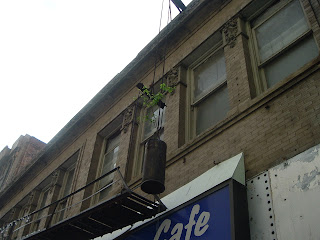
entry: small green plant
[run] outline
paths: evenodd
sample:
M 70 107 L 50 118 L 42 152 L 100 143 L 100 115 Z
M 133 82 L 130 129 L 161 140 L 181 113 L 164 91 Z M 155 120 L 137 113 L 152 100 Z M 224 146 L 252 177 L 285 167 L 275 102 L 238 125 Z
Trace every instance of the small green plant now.
M 141 97 L 143 100 L 143 106 L 150 107 L 157 105 L 161 108 L 164 108 L 165 104 L 162 101 L 163 97 L 168 93 L 172 93 L 173 92 L 175 88 L 167 86 L 165 83 L 160 84 L 160 91 L 157 93 L 153 93 L 150 89 L 146 87 L 141 83 L 140 82 L 137 86 L 142 94 L 138 97 Z
M 152 93 L 149 89 L 144 86 L 140 90 L 142 94 L 141 96 L 143 99 L 143 105 L 147 107 L 150 107 L 158 105 L 158 106 L 162 108 L 165 106 L 163 102 L 162 101 L 163 98 L 166 93 L 170 93 L 173 92 L 174 88 L 172 87 L 167 86 L 165 83 L 161 83 L 163 84 L 160 84 L 160 91 L 157 93 Z
M 163 102 L 162 101 L 163 97 L 168 93 L 172 93 L 173 92 L 175 88 L 173 87 L 168 86 L 164 83 L 160 84 L 160 91 L 156 93 L 154 93 L 148 88 L 143 85 L 144 84 L 139 83 L 137 86 L 142 94 L 138 97 L 141 97 L 143 100 L 143 106 L 148 107 L 146 108 L 152 107 L 157 105 L 158 107 L 163 109 L 165 107 L 165 103 Z M 144 118 L 145 122 L 146 121 L 154 122 L 156 118 L 153 113 L 153 116 L 148 116 L 147 114 Z M 141 120 L 141 118 L 137 119 L 140 120 Z

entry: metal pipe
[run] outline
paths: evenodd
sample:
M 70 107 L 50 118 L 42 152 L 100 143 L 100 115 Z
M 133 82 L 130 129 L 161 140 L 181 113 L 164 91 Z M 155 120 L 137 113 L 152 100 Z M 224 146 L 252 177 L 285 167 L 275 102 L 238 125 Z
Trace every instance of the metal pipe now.
M 175 5 L 179 11 L 180 12 L 184 11 L 186 8 L 186 7 L 182 1 L 180 0 L 171 0 Z

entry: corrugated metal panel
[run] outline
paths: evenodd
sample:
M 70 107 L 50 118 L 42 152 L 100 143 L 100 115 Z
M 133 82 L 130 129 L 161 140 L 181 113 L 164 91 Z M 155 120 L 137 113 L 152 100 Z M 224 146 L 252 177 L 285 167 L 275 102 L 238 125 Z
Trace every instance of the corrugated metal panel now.
M 274 219 L 275 221 L 272 201 L 272 197 L 271 193 L 270 184 L 269 173 L 265 172 L 248 181 L 247 182 L 247 192 L 248 202 L 249 218 L 250 228 L 251 240 L 277 240 L 276 233 Z
M 319 225 L 320 219 L 320 145 L 318 145 L 269 170 L 271 180 L 271 184 L 276 222 L 277 234 L 279 240 L 295 239 L 299 240 L 301 239 L 316 240 L 320 240 L 320 229 Z

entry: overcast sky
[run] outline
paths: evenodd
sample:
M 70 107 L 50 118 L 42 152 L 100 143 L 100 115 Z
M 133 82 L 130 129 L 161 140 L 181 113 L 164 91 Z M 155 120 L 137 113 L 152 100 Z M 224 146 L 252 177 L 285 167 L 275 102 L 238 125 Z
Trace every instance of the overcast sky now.
M 137 55 L 141 49 L 158 34 L 161 12 L 162 0 L 70 0 L 0 0 L 0 101 L 0 152 L 7 144 L 10 148 L 20 135 L 30 134 L 46 143 L 50 141 L 84 105 Z M 166 26 L 169 0 L 164 0 L 164 6 L 162 27 Z M 172 14 L 174 18 L 179 12 L 172 3 Z M 186 6 L 192 0 L 183 0 Z

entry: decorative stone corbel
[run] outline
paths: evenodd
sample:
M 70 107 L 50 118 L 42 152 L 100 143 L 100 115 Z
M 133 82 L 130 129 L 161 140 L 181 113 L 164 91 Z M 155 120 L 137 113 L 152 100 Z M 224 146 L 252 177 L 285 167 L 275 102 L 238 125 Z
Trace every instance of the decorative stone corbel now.
M 12 216 L 14 216 L 17 210 L 17 208 L 15 207 L 11 209 L 10 214 Z
M 224 26 L 222 30 L 222 31 L 224 35 L 225 40 L 225 44 L 229 45 L 231 49 L 232 48 L 235 46 L 236 42 L 236 38 L 238 34 L 238 22 L 237 18 L 232 18 L 234 19 L 230 19 Z
M 167 83 L 169 87 L 174 87 L 178 85 L 179 81 L 179 69 L 176 67 L 173 68 L 168 72 L 166 76 L 167 80 Z M 171 94 L 172 94 L 175 92 L 173 91 Z
M 21 207 L 15 207 L 11 209 L 10 214 L 10 218 L 13 220 L 17 218 L 18 218 L 19 213 L 21 209 Z
M 58 182 L 58 178 L 60 173 L 60 170 L 57 170 L 53 172 L 51 176 L 51 180 L 49 188 L 50 193 L 51 193 L 54 187 Z
M 34 191 L 30 192 L 27 196 L 27 205 L 31 205 L 30 206 L 34 203 L 33 202 L 35 195 L 35 193 L 37 192 Z
M 125 134 L 127 131 L 128 127 L 133 120 L 134 115 L 135 107 L 131 105 L 132 106 L 129 106 L 126 110 L 124 114 L 122 126 L 121 130 L 123 130 Z

